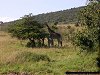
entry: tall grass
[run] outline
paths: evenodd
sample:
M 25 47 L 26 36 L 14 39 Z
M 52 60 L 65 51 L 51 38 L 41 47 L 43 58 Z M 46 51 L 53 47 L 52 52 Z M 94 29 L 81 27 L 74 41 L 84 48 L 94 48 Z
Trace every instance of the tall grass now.
M 95 60 L 97 56 L 97 52 L 91 53 L 92 54 L 88 54 L 84 52 L 81 52 L 80 54 L 80 50 L 77 46 L 76 48 L 69 42 L 64 42 L 63 48 L 28 48 L 24 46 L 26 45 L 22 46 L 20 43 L 20 41 L 15 38 L 10 37 L 8 33 L 2 32 L 0 32 L 0 74 L 6 73 L 4 74 L 6 74 L 10 72 L 21 72 L 19 73 L 25 72 L 30 73 L 32 75 L 63 75 L 66 73 L 64 72 L 75 71 L 82 71 L 86 72 L 87 71 L 91 72 L 95 72 L 97 71 L 96 60 Z M 25 43 L 24 41 L 23 43 Z

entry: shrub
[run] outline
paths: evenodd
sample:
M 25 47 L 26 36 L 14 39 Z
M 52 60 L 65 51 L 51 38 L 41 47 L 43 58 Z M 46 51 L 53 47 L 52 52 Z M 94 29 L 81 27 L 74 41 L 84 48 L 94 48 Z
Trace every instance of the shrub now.
M 95 50 L 95 41 L 92 39 L 91 38 L 88 34 L 79 32 L 80 33 L 78 33 L 73 37 L 77 38 L 73 40 L 76 44 L 78 46 L 83 50 L 87 50 L 87 52 L 90 52 Z
M 49 63 L 50 59 L 47 55 L 40 54 L 37 54 L 29 52 L 24 51 L 26 52 L 21 52 L 16 58 L 18 62 L 35 62 L 44 61 L 48 61 Z
M 34 42 L 30 41 L 29 41 L 26 46 L 27 47 L 31 48 L 29 47 L 35 47 L 35 46 Z

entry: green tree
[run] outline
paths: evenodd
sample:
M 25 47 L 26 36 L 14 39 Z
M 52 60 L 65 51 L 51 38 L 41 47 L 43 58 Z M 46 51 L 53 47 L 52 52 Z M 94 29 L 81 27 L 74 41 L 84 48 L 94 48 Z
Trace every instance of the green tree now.
M 92 2 L 88 5 L 82 10 L 80 11 L 79 20 L 81 25 L 85 27 L 86 28 L 82 31 L 84 32 L 79 32 L 76 37 L 77 40 L 75 40 L 78 46 L 82 47 L 81 48 L 86 50 L 90 52 L 94 49 L 94 50 L 98 50 L 97 66 L 99 67 L 99 72 L 100 70 L 100 1 L 99 0 L 96 2 Z
M 100 28 L 100 22 L 99 24 L 100 20 L 100 3 L 99 2 L 97 3 L 92 3 L 88 5 L 82 10 L 80 11 L 79 16 L 79 21 L 81 25 L 85 27 L 85 31 L 84 29 L 83 32 L 79 32 L 76 37 L 77 37 L 77 45 L 78 45 L 83 49 L 90 51 L 94 50 L 92 49 L 97 49 L 99 46 L 99 42 Z
M 29 43 L 28 41 L 27 46 L 31 47 L 42 46 L 40 45 L 45 43 L 43 42 L 45 37 L 47 37 L 47 35 L 48 35 L 44 29 L 44 25 L 41 24 L 36 21 L 33 20 L 32 15 L 33 14 L 28 14 L 30 15 L 24 15 L 26 16 L 22 17 L 22 19 L 17 22 L 15 22 L 15 24 L 10 26 L 9 28 L 9 32 L 13 35 L 12 36 L 19 38 L 17 39 L 29 39 Z

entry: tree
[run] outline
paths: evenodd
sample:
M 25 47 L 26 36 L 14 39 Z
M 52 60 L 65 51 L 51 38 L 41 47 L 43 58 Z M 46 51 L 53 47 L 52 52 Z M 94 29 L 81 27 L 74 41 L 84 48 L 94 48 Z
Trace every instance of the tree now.
M 91 52 L 93 49 L 98 50 L 97 66 L 99 67 L 99 72 L 100 70 L 100 0 L 97 1 L 99 2 L 92 3 L 88 5 L 82 10 L 81 9 L 79 17 L 80 23 L 81 25 L 85 27 L 85 30 L 83 32 L 79 32 L 76 37 L 77 37 L 77 43 L 76 43 L 79 47 L 80 45 L 83 50 L 84 48 L 88 51 Z
M 41 44 L 44 44 L 44 38 L 48 36 L 48 35 L 44 29 L 44 26 L 36 21 L 33 20 L 32 15 L 33 14 L 28 14 L 30 15 L 24 15 L 26 16 L 22 17 L 22 19 L 17 22 L 15 22 L 15 24 L 10 26 L 9 31 L 12 35 L 13 36 L 18 38 L 19 39 L 29 39 L 29 43 L 28 41 L 27 46 L 32 47 L 41 46 Z
M 99 46 L 99 42 L 100 28 L 100 3 L 92 3 L 88 5 L 84 8 L 84 9 L 80 11 L 79 16 L 79 20 L 81 25 L 85 27 L 85 31 L 84 29 L 83 32 L 79 32 L 76 37 L 77 37 L 77 46 L 78 44 L 81 48 L 86 50 L 86 48 L 89 52 L 89 50 L 92 51 L 93 49 L 97 49 Z

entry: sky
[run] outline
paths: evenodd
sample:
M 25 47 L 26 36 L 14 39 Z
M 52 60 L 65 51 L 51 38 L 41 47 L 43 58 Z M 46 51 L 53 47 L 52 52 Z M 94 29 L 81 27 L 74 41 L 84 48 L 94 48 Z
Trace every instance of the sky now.
M 84 6 L 86 4 L 86 0 L 1 0 L 0 3 L 0 21 L 7 22 L 12 21 L 18 19 L 23 16 L 28 14 L 31 13 L 34 15 L 42 14 L 43 13 L 53 12 L 57 11 L 64 10 L 76 7 Z

